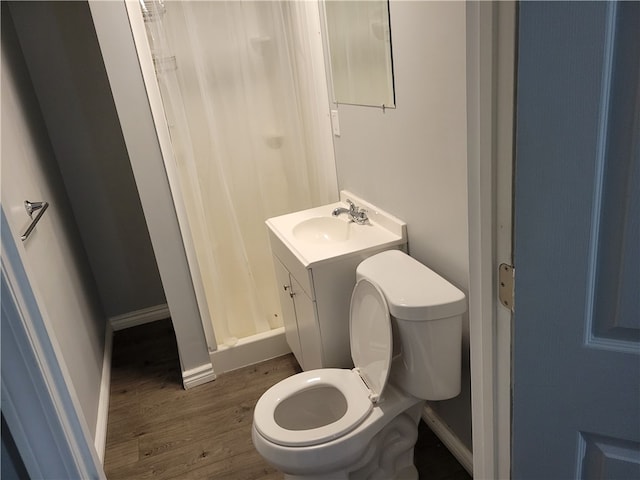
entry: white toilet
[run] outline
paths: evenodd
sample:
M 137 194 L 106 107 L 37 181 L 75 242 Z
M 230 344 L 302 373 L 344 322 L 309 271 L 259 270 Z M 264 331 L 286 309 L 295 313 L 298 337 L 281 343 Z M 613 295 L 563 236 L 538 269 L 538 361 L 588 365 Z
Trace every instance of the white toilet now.
M 252 435 L 255 448 L 266 460 L 284 473 L 286 479 L 418 479 L 413 460 L 413 451 L 424 400 L 442 400 L 459 395 L 461 375 L 461 320 L 466 308 L 465 295 L 440 276 L 401 251 L 391 249 L 368 258 L 356 268 L 357 283 L 352 293 L 350 317 L 350 340 L 354 369 L 322 369 L 306 371 L 283 380 L 265 392 L 255 406 Z

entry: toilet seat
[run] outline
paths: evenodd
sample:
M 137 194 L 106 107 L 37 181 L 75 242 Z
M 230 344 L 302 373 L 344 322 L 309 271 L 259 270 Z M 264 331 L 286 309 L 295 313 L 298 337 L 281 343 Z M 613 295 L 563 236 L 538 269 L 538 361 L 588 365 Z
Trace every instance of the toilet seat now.
M 319 369 L 300 373 L 286 379 L 273 386 L 264 393 L 257 403 L 254 412 L 254 425 L 256 429 L 263 437 L 276 444 L 286 446 L 310 446 L 326 442 L 341 436 L 358 426 L 370 412 L 373 406 L 369 398 L 370 392 L 355 370 L 339 369 Z M 323 387 L 333 388 L 339 391 L 346 401 L 346 408 L 344 414 L 333 422 L 312 429 L 290 429 L 282 427 L 276 420 L 275 413 L 281 403 L 306 391 Z
M 352 370 L 340 369 L 320 369 L 304 372 L 285 379 L 266 391 L 256 405 L 254 415 L 254 426 L 261 435 L 273 443 L 284 446 L 309 446 L 324 443 L 339 437 L 354 429 L 367 417 L 383 391 L 389 374 L 392 352 L 392 333 L 388 307 L 384 295 L 375 284 L 365 279 L 360 279 L 353 290 L 350 311 L 350 340 L 353 360 L 356 367 Z M 320 394 L 316 392 L 315 396 L 305 396 L 305 392 L 322 388 L 327 389 Z M 331 397 L 323 404 L 311 405 L 310 399 L 316 402 L 317 398 Z M 283 409 L 282 418 L 276 418 Z M 315 410 L 323 410 L 322 415 Z M 335 408 L 331 403 L 339 404 Z M 295 418 L 290 420 L 287 416 Z

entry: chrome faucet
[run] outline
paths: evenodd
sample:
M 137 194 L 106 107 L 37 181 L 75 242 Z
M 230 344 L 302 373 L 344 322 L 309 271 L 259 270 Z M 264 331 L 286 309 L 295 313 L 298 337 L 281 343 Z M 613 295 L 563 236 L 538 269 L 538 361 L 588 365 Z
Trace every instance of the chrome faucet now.
M 339 207 L 334 209 L 332 213 L 333 216 L 338 216 L 343 213 L 348 213 L 350 220 L 358 224 L 364 224 L 368 221 L 367 210 L 359 207 L 354 204 L 351 200 L 347 199 L 346 198 L 346 202 L 349 206 L 349 208 Z

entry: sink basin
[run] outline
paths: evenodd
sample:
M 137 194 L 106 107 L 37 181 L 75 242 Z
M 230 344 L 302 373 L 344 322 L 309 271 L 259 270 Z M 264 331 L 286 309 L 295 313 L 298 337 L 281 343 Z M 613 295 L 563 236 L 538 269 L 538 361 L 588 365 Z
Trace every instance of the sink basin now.
M 351 228 L 351 223 L 340 218 L 324 216 L 311 218 L 302 221 L 295 226 L 292 232 L 294 237 L 298 240 L 313 243 L 326 243 L 343 242 L 348 240 Z
M 369 252 L 380 251 L 401 246 L 406 244 L 406 224 L 402 221 L 347 191 L 341 191 L 340 196 L 341 201 L 267 219 L 266 224 L 268 228 L 272 250 L 281 259 L 293 254 L 304 268 L 309 268 L 322 262 L 332 262 L 337 259 L 355 254 L 364 256 Z M 333 216 L 332 212 L 337 208 L 348 209 L 347 199 L 366 209 L 369 221 L 364 224 L 357 224 L 349 220 L 347 215 Z

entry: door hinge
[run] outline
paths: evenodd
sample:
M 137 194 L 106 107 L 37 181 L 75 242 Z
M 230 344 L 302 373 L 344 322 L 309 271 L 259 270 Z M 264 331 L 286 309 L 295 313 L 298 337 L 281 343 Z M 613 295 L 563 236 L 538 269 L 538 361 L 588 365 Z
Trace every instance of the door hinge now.
M 504 263 L 499 266 L 499 272 L 498 276 L 499 284 L 499 299 L 503 306 L 507 307 L 512 311 L 514 311 L 514 279 L 515 271 L 514 266 Z

